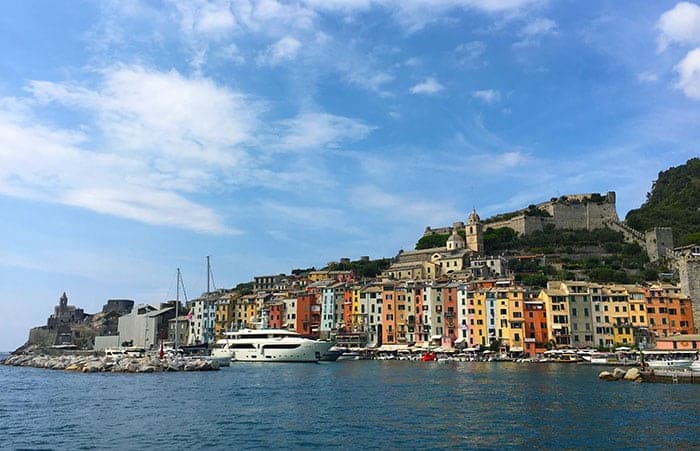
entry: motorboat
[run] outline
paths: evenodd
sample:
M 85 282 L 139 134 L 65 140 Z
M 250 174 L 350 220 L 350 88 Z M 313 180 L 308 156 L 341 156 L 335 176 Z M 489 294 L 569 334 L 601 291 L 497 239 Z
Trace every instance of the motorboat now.
M 651 369 L 666 369 L 670 370 L 691 369 L 691 365 L 698 359 L 698 351 L 661 350 L 650 350 L 648 351 L 643 351 L 642 353 L 644 365 Z
M 284 329 L 249 329 L 245 328 L 237 331 L 224 332 L 224 338 L 217 340 L 211 352 L 211 356 L 217 358 L 227 358 L 235 362 L 318 362 L 329 355 L 329 350 L 336 343 L 326 340 L 319 340 L 303 337 L 298 333 Z

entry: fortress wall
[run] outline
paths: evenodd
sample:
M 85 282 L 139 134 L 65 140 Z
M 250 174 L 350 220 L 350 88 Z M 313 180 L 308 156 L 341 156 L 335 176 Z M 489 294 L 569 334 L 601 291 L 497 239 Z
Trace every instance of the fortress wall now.
M 652 261 L 656 261 L 665 256 L 669 250 L 674 250 L 672 229 L 669 227 L 657 227 L 649 230 L 645 233 L 645 243 L 646 251 L 651 260 Z
M 484 228 L 494 228 L 508 227 L 520 234 L 526 234 L 541 230 L 548 224 L 552 224 L 559 229 L 593 229 L 606 227 L 606 222 L 611 221 L 618 222 L 619 220 L 616 210 L 616 195 L 612 191 L 603 196 L 596 194 L 597 202 L 591 201 L 595 193 L 567 195 L 535 205 L 537 208 L 549 213 L 552 217 L 530 216 L 525 216 L 525 210 L 520 210 L 521 214 L 510 219 L 484 224 Z M 424 234 L 452 232 L 450 228 L 435 229 L 427 228 Z
M 56 331 L 45 327 L 35 327 L 30 330 L 28 343 L 29 345 L 44 346 L 48 347 L 54 344 L 56 340 Z
M 681 291 L 686 294 L 691 298 L 695 331 L 700 330 L 700 257 L 682 256 L 676 261 L 679 272 Z

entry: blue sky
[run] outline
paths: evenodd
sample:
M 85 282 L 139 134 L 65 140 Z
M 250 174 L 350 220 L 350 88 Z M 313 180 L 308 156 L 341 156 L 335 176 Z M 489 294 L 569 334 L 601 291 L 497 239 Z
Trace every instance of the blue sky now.
M 440 226 L 464 219 L 474 206 L 483 218 L 568 193 L 617 191 L 619 216 L 640 205 L 658 172 L 697 156 L 700 137 L 700 7 L 697 3 L 596 1 L 466 0 L 132 1 L 8 2 L 0 16 L 0 243 L 0 350 L 14 349 L 26 340 L 28 328 L 44 323 L 62 292 L 88 312 L 97 312 L 108 298 L 130 298 L 140 302 L 157 302 L 174 296 L 175 269 L 180 266 L 190 298 L 205 288 L 204 256 L 211 254 L 216 287 L 228 287 L 261 274 L 288 272 L 293 268 L 319 266 L 342 257 L 386 257 L 412 247 L 426 225 Z

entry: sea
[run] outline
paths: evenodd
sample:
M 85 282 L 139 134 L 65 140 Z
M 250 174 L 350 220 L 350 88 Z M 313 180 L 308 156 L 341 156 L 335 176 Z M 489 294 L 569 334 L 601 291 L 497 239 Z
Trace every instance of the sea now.
M 634 448 L 700 449 L 700 385 L 603 382 L 596 377 L 603 368 L 572 364 L 546 364 L 499 362 L 456 362 L 452 363 L 360 360 L 313 364 L 263 363 L 238 363 L 219 371 L 144 374 L 78 373 L 22 367 L 0 366 L 0 448 L 8 449 L 381 449 Z

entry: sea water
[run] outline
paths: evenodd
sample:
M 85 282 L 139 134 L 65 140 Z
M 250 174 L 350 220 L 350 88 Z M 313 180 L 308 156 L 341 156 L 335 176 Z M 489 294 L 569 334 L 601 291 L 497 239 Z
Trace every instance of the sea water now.
M 238 363 L 216 372 L 140 374 L 76 373 L 30 368 L 0 366 L 0 448 L 63 449 L 172 449 L 367 448 L 437 449 L 442 448 L 636 448 L 700 448 L 700 385 L 639 384 L 628 382 L 600 382 L 596 376 L 603 368 L 573 364 L 453 363 L 388 361 L 346 361 L 320 364 Z

